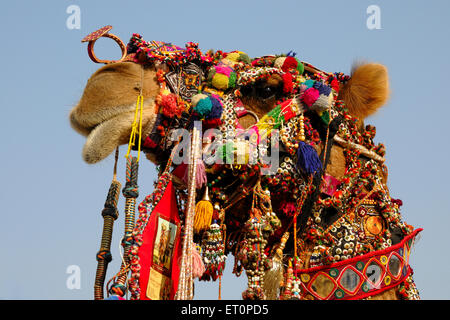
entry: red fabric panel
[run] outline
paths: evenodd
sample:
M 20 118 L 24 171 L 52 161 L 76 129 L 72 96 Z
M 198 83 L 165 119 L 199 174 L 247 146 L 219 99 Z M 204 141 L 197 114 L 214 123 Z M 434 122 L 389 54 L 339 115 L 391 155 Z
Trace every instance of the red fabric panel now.
M 142 235 L 143 242 L 139 250 L 138 254 L 140 258 L 140 264 L 141 268 L 140 273 L 140 281 L 139 279 L 141 293 L 140 300 L 150 300 L 146 295 L 149 278 L 150 267 L 153 265 L 153 253 L 155 238 L 157 232 L 158 222 L 158 217 L 160 217 L 170 221 L 178 226 L 177 234 L 175 238 L 172 259 L 171 270 L 169 276 L 172 280 L 172 284 L 170 292 L 170 299 L 174 299 L 175 294 L 178 286 L 179 272 L 180 272 L 178 262 L 181 254 L 180 225 L 180 221 L 174 187 L 173 187 L 171 180 L 166 188 L 163 196 L 154 209 L 144 230 Z

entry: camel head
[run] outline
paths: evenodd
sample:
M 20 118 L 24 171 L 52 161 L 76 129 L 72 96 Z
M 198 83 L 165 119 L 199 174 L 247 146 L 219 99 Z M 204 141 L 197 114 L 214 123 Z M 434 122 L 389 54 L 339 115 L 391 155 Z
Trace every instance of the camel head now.
M 89 55 L 93 61 L 107 63 L 90 77 L 79 102 L 70 112 L 70 125 L 87 139 L 81 154 L 87 163 L 96 163 L 107 157 L 120 145 L 127 144 L 135 149 L 136 119 L 139 118 L 139 150 L 144 151 L 149 160 L 165 168 L 158 176 L 160 183 L 171 181 L 182 199 L 189 199 L 190 206 L 197 201 L 192 231 L 197 242 L 207 245 L 214 232 L 226 230 L 226 241 L 218 240 L 216 248 L 224 256 L 233 252 L 237 275 L 243 267 L 249 276 L 249 288 L 243 294 L 244 299 L 263 299 L 267 296 L 276 298 L 284 265 L 294 260 L 297 269 L 303 269 L 314 275 L 318 266 L 345 261 L 381 249 L 386 250 L 415 236 L 411 227 L 402 221 L 399 211 L 400 202 L 391 198 L 386 184 L 387 172 L 384 162 L 384 145 L 374 143 L 375 127 L 363 125 L 365 119 L 379 110 L 389 99 L 388 69 L 380 63 L 355 64 L 350 75 L 326 72 L 298 59 L 292 53 L 251 58 L 241 51 L 202 53 L 196 43 L 189 43 L 183 48 L 157 41 L 145 42 L 139 34 L 134 34 L 126 46 L 105 27 L 87 37 Z M 117 61 L 100 61 L 93 52 L 94 41 L 103 36 L 117 40 L 122 50 L 122 58 Z M 189 134 L 192 170 L 187 170 L 186 162 L 172 162 L 183 140 L 172 140 L 177 128 Z M 315 278 L 314 285 L 302 290 L 325 299 L 331 292 L 329 277 Z M 269 135 L 279 157 L 274 170 L 266 174 L 267 162 L 261 161 L 261 155 L 274 155 L 273 148 L 265 144 Z M 205 153 L 217 140 L 221 146 L 213 151 L 222 161 L 208 162 Z M 210 265 L 200 279 L 216 279 L 219 271 L 217 265 Z M 266 280 L 273 270 L 272 286 L 262 285 L 263 270 Z M 208 249 L 204 252 L 206 264 L 211 263 Z M 256 153 L 257 163 L 248 161 Z M 210 134 L 207 129 L 214 129 L 219 135 Z M 252 243 L 260 244 L 256 252 Z M 204 157 L 196 155 L 201 148 Z M 243 154 L 244 162 L 236 161 Z M 272 267 L 278 258 L 278 267 Z M 378 255 L 387 255 L 383 250 Z
M 150 55 L 143 50 L 136 50 L 136 38 L 128 46 L 128 56 L 125 50 L 125 45 L 113 35 L 106 33 L 110 28 L 102 29 L 83 39 L 89 42 L 89 54 L 94 61 L 107 63 L 91 76 L 77 105 L 71 110 L 69 118 L 72 128 L 87 138 L 81 156 L 88 163 L 97 163 L 111 154 L 117 146 L 128 143 L 135 114 L 137 96 L 141 93 L 144 98 L 142 121 L 142 133 L 145 138 L 154 131 L 157 118 L 157 103 L 161 98 L 161 87 L 157 79 L 158 70 L 170 71 L 170 63 L 161 59 L 148 59 Z M 287 70 L 296 68 L 304 74 L 325 73 L 292 57 L 278 59 L 275 55 L 252 60 L 244 54 L 237 51 L 230 54 L 219 52 L 215 54 L 210 52 L 200 59 L 208 58 L 208 64 L 196 58 L 193 65 L 199 70 L 201 81 L 209 83 L 213 93 L 238 89 L 245 109 L 250 112 L 238 120 L 245 129 L 255 123 L 255 115 L 260 118 L 273 109 L 277 102 L 292 93 L 293 78 Z M 339 95 L 337 99 L 344 101 L 350 114 L 359 119 L 360 123 L 368 116 L 376 112 L 387 101 L 389 92 L 387 70 L 382 64 L 369 63 L 355 66 L 351 77 L 334 84 L 334 93 Z M 122 49 L 123 55 L 120 61 L 99 61 L 93 52 L 93 43 L 101 36 L 107 36 L 117 41 Z M 272 70 L 255 81 L 248 81 L 245 77 L 265 64 L 271 66 Z M 237 78 L 232 86 L 227 83 L 232 81 L 221 73 L 228 73 L 227 66 Z M 147 150 L 147 157 L 153 161 L 157 161 L 151 150 Z M 238 73 L 242 65 L 248 65 L 244 72 Z M 197 49 L 191 46 L 183 51 Z M 159 43 L 152 42 L 149 46 L 153 43 L 156 47 Z M 255 68 L 248 68 L 249 64 Z M 183 81 L 189 81 L 184 77 Z

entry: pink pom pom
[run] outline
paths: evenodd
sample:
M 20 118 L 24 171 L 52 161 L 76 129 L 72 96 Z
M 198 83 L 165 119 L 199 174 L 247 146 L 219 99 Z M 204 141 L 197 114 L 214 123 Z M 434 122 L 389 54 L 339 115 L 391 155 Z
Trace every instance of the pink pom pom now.
M 226 75 L 228 78 L 233 70 L 232 69 L 232 68 L 223 64 L 219 65 L 218 64 L 215 68 L 216 73 L 220 73 Z
M 310 107 L 316 102 L 320 95 L 319 91 L 317 89 L 313 88 L 310 88 L 306 90 L 302 96 L 301 100 L 304 103 L 309 107 Z

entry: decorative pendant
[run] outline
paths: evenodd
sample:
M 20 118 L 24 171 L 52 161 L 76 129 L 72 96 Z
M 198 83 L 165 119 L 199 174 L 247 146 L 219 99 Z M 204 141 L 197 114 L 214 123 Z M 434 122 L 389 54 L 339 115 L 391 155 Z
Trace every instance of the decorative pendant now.
M 267 257 L 265 250 L 268 241 L 267 240 L 281 225 L 280 221 L 272 210 L 270 198 L 270 193 L 268 190 L 264 191 L 261 187 L 259 179 L 254 188 L 253 204 L 250 214 L 250 219 L 244 224 L 245 238 L 242 244 L 238 257 L 246 271 L 248 279 L 248 288 L 242 294 L 244 300 L 262 300 L 266 299 L 266 295 L 264 291 L 264 276 L 266 271 L 272 269 L 272 260 Z
M 202 243 L 203 261 L 205 265 L 205 271 L 200 279 L 201 280 L 207 281 L 211 280 L 216 281 L 218 277 L 222 276 L 225 265 L 226 257 L 224 253 L 224 244 L 221 227 L 215 219 L 208 230 L 205 233 Z

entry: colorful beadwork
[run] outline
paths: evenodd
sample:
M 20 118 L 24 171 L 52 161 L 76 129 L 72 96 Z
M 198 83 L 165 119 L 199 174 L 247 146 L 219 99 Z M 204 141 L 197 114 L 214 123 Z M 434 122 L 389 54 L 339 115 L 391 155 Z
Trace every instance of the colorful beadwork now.
M 170 138 L 175 129 L 186 129 L 196 133 L 198 147 L 194 152 L 215 150 L 209 156 L 194 158 L 191 165 L 180 164 L 173 173 L 180 180 L 178 193 L 183 200 L 180 204 L 184 239 L 178 299 L 192 298 L 192 265 L 186 256 L 193 252 L 194 242 L 201 245 L 201 260 L 205 268 L 200 280 L 221 279 L 227 254 L 232 253 L 235 257 L 234 274 L 239 275 L 244 268 L 248 279 L 248 288 L 242 293 L 243 299 L 363 299 L 396 287 L 399 295 L 406 299 L 418 298 L 409 263 L 409 255 L 414 239 L 421 229 L 416 230 L 402 220 L 399 201 L 391 197 L 386 185 L 385 146 L 374 142 L 376 130 L 373 126 L 362 127 L 360 120 L 352 115 L 339 95 L 341 89 L 351 78 L 341 73 L 327 73 L 297 59 L 293 53 L 252 58 L 240 51 L 203 53 L 196 43 L 188 42 L 184 48 L 158 41 L 145 42 L 140 34 L 133 34 L 127 46 L 127 60 L 155 68 L 160 91 L 155 100 L 155 123 L 149 135 L 142 138 L 143 150 L 155 157 L 159 164 L 167 166 L 159 176 L 155 191 L 141 203 L 130 251 L 131 277 L 128 284 L 133 299 L 141 299 L 139 250 L 142 245 L 142 233 L 154 208 L 173 176 L 166 171 L 172 169 L 173 148 L 178 142 Z M 332 151 L 338 148 L 343 154 L 343 172 L 340 176 L 327 171 Z M 204 192 L 209 194 L 207 206 L 200 210 L 195 224 L 192 207 Z M 247 101 L 272 104 L 262 116 L 247 107 Z M 279 153 L 279 167 L 273 168 L 264 161 L 273 151 L 272 139 Z M 244 116 L 253 116 L 254 123 L 243 128 L 240 121 Z M 107 27 L 85 39 L 94 39 L 108 32 Z M 202 135 L 209 129 L 216 129 L 222 136 Z M 197 177 L 198 182 L 181 178 L 183 169 L 189 178 Z M 274 280 L 267 285 L 265 278 Z M 209 162 L 210 157 L 220 161 Z
M 302 297 L 307 299 L 312 297 L 316 299 L 324 300 L 347 299 L 362 299 L 396 286 L 404 282 L 410 275 L 412 271 L 408 263 L 411 249 L 414 239 L 421 230 L 420 228 L 405 238 L 398 244 L 380 251 L 373 252 L 329 265 L 320 266 L 307 269 L 294 270 L 293 275 L 302 279 L 299 283 L 300 293 Z M 285 296 L 285 299 L 290 297 Z

